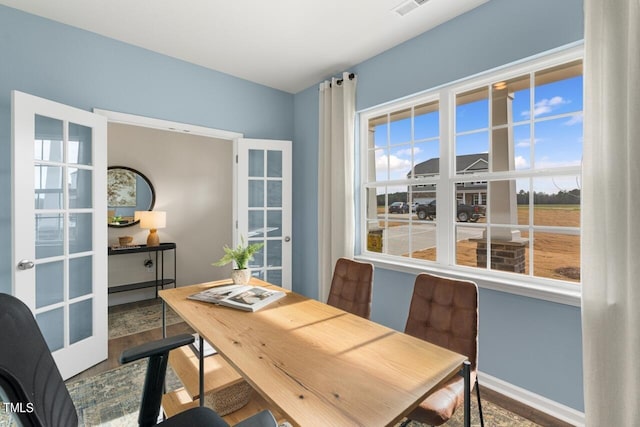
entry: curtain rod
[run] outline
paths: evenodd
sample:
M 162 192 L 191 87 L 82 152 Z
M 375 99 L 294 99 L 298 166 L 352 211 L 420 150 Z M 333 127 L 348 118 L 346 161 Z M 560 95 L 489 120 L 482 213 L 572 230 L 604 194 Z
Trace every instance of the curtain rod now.
M 353 80 L 355 78 L 355 74 L 354 73 L 350 73 L 348 76 L 349 80 Z M 343 79 L 338 79 L 336 82 L 339 87 L 343 82 Z M 333 86 L 332 85 L 330 82 L 329 87 Z

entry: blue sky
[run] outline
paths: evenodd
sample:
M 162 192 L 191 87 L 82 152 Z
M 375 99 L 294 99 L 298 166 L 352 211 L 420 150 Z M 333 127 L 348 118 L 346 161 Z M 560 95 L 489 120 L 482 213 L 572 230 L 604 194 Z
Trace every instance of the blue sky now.
M 532 113 L 531 92 L 529 88 L 514 92 L 512 109 L 516 169 L 522 170 L 580 165 L 582 156 L 582 112 L 583 104 L 582 75 L 535 87 Z M 414 144 L 411 148 L 411 118 L 394 121 L 389 125 L 378 125 L 375 130 L 376 162 L 376 174 L 379 181 L 390 179 L 403 179 L 414 165 L 433 157 L 439 157 L 440 142 L 438 124 L 439 112 L 417 115 L 414 122 Z M 456 107 L 456 155 L 489 152 L 489 104 L 487 98 Z M 534 191 L 556 192 L 560 189 L 570 190 L 579 186 L 575 177 L 555 179 L 553 185 L 548 185 L 549 180 L 535 180 Z M 528 183 L 517 186 L 528 192 Z

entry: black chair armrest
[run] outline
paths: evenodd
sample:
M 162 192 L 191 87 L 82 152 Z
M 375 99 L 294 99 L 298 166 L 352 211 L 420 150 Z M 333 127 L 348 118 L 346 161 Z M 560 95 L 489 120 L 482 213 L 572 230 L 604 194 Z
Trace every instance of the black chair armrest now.
M 140 345 L 123 351 L 120 356 L 120 363 L 124 364 L 141 359 L 169 352 L 171 350 L 194 342 L 194 336 L 190 334 L 181 334 L 174 336 L 165 338 Z
M 279 427 L 272 413 L 268 410 L 264 410 L 244 420 L 239 423 L 234 425 L 234 427 Z

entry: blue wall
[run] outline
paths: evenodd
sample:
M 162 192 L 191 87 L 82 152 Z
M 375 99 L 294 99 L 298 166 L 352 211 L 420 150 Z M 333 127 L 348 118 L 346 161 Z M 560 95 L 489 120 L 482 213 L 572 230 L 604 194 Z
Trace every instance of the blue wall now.
M 294 245 L 293 274 L 294 290 L 317 298 L 317 207 L 318 91 L 316 85 L 294 96 L 73 28 L 0 6 L 0 244 L 0 291 L 9 291 L 11 278 L 10 187 L 10 90 L 15 89 L 84 109 L 99 108 L 241 132 L 250 137 L 284 139 L 293 139 L 293 241 Z M 582 0 L 493 0 L 483 6 L 420 36 L 354 67 L 358 75 L 357 109 L 364 109 L 582 39 L 583 35 Z M 580 312 L 578 308 L 482 289 L 480 295 L 480 370 L 578 410 L 583 410 Z M 373 319 L 396 329 L 403 330 L 414 279 L 412 275 L 379 269 L 375 273 Z
M 10 121 L 11 90 L 18 90 L 83 109 L 99 108 L 244 133 L 246 137 L 281 139 L 291 140 L 293 136 L 293 95 L 197 66 L 9 8 L 0 5 L 0 268 L 0 291 L 9 292 L 11 274 Z
M 352 68 L 358 74 L 357 109 L 361 110 L 462 78 L 580 40 L 583 36 L 583 0 L 493 0 L 484 5 Z M 582 378 L 581 325 L 579 308 L 485 289 L 480 290 L 480 367 L 481 371 L 580 411 L 584 411 Z M 294 232 L 297 236 L 294 247 L 294 279 L 298 292 L 317 297 L 317 231 L 313 219 L 317 218 L 317 175 L 310 172 L 317 170 L 318 134 L 318 90 L 315 86 L 295 95 L 294 162 Z M 396 329 L 403 330 L 415 276 L 378 268 L 375 273 L 372 319 Z

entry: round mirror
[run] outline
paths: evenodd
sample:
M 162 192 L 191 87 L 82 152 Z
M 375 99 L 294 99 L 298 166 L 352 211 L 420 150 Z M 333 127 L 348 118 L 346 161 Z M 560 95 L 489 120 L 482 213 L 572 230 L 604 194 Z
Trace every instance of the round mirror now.
M 134 211 L 152 211 L 155 201 L 155 192 L 153 186 L 146 176 L 134 169 L 122 166 L 108 166 L 107 181 L 108 213 L 108 227 L 126 227 L 131 226 L 139 222 L 134 219 Z

